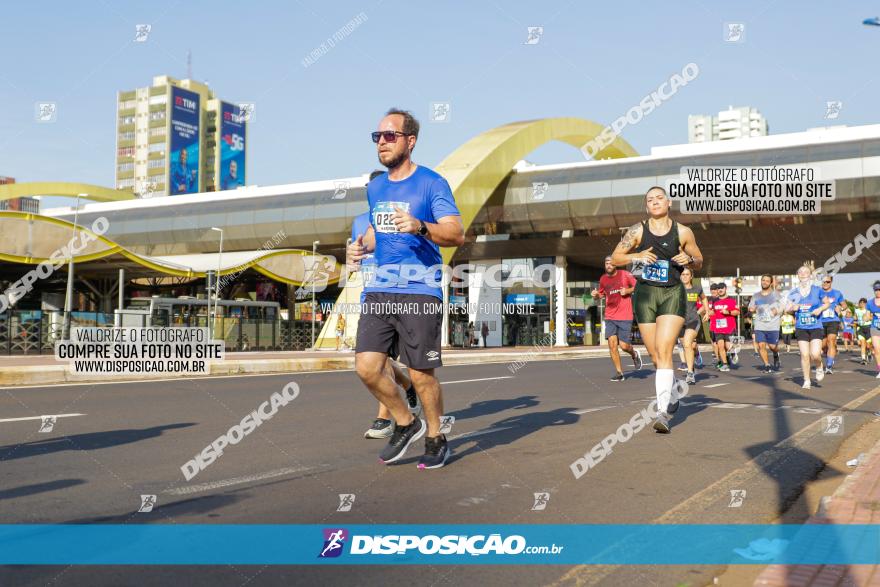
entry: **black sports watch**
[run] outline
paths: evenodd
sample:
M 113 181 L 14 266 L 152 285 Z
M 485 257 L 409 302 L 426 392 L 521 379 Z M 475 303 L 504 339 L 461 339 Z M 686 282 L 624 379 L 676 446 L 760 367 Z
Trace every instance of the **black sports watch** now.
M 425 222 L 420 220 L 420 223 L 419 227 L 417 231 L 418 235 L 425 237 L 428 233 L 428 229 L 425 223 L 423 223 Z

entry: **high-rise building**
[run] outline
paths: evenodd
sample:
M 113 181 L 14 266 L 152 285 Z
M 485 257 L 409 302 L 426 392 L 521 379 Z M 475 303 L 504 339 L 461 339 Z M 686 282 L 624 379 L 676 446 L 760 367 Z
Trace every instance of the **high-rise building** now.
M 240 105 L 227 103 L 218 99 L 207 85 L 190 79 L 177 80 L 168 76 L 156 76 L 151 86 L 118 93 L 117 118 L 116 189 L 130 189 L 141 196 L 177 195 L 234 188 L 245 184 L 245 158 L 246 117 Z
M 716 116 L 702 115 L 688 115 L 688 143 L 694 143 L 764 136 L 768 135 L 768 125 L 766 120 L 757 109 L 749 107 L 734 107 L 730 106 L 727 110 L 719 112 Z
M 32 197 L 20 197 L 7 200 L 0 200 L 0 210 L 5 210 L 26 212 L 35 214 L 39 213 L 39 199 Z M 0 176 L 0 185 L 15 183 L 15 178 L 4 176 Z

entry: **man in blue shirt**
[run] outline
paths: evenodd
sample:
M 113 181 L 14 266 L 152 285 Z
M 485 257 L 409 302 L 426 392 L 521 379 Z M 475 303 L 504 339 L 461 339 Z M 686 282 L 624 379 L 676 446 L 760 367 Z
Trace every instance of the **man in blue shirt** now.
M 417 414 L 419 409 L 417 394 L 407 373 L 394 359 L 399 355 L 395 347 L 390 354 L 386 367 L 386 374 L 406 390 L 406 396 L 409 409 Z M 379 402 L 378 413 L 376 418 L 363 436 L 369 439 L 389 438 L 392 434 L 394 428 L 390 412 L 384 404 Z M 376 262 L 374 254 L 368 254 L 360 260 L 360 267 L 359 271 L 364 288 L 371 283 L 376 271 Z M 366 233 L 370 226 L 370 215 L 368 211 L 354 218 L 351 231 L 351 241 L 357 240 L 358 236 Z M 383 174 L 383 171 L 375 170 L 370 175 L 370 181 Z M 366 293 L 362 291 L 359 302 L 363 305 Z
M 171 193 L 174 195 L 192 193 L 197 191 L 195 187 L 196 177 L 196 170 L 188 168 L 188 153 L 186 148 L 182 148 L 179 154 L 179 158 L 178 162 L 172 165 L 170 173 L 171 185 Z
M 826 363 L 825 374 L 833 374 L 833 367 L 837 352 L 837 339 L 840 326 L 840 317 L 846 306 L 843 294 L 838 290 L 832 288 L 833 279 L 831 275 L 824 275 L 821 282 L 822 294 L 821 292 L 823 302 L 829 302 L 830 306 L 822 312 L 820 318 L 824 331 L 823 347 L 826 354 Z
M 441 365 L 442 290 L 440 246 L 460 246 L 464 241 L 463 224 L 448 183 L 437 173 L 412 161 L 411 156 L 418 137 L 419 124 L 410 112 L 391 108 L 380 122 L 378 130 L 372 134 L 380 162 L 389 172 L 376 178 L 367 187 L 371 225 L 365 234 L 359 234 L 348 248 L 348 258 L 357 264 L 370 252 L 374 252 L 378 268 L 372 282 L 366 289 L 365 303 L 359 323 L 356 351 L 356 369 L 360 378 L 378 400 L 388 407 L 396 424 L 389 443 L 379 456 L 386 464 L 399 460 L 411 443 L 425 435 L 425 453 L 419 461 L 419 469 L 438 468 L 445 464 L 450 454 L 445 436 L 440 431 L 440 419 L 443 413 L 442 391 L 433 370 Z M 397 346 L 423 407 L 425 421 L 410 414 L 393 381 L 384 374 L 388 355 Z

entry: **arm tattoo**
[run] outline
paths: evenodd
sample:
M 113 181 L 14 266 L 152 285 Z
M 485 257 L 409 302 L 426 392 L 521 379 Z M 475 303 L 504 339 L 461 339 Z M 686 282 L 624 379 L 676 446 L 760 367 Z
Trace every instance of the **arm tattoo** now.
M 636 246 L 636 241 L 638 234 L 639 224 L 635 224 L 629 228 L 622 238 L 618 246 L 618 248 L 626 252 L 628 252 Z

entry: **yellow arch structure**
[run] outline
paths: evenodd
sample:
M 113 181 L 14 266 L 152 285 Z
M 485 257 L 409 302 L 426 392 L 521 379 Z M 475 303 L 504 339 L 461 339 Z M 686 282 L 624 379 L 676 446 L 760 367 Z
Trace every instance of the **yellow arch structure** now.
M 497 187 L 510 172 L 515 164 L 539 147 L 551 141 L 561 141 L 581 150 L 600 135 L 605 127 L 595 122 L 575 117 L 560 117 L 516 122 L 494 128 L 477 135 L 451 153 L 434 169 L 449 182 L 466 230 Z M 629 157 L 639 155 L 634 148 L 619 136 L 595 154 L 596 159 Z M 316 348 L 335 348 L 335 331 L 338 314 L 334 313 L 331 319 L 326 321 L 320 336 L 315 344 Z M 350 280 L 337 302 L 354 301 L 360 296 L 360 280 Z M 345 337 L 350 338 L 357 328 L 357 316 L 350 317 L 345 322 Z M 441 249 L 444 264 L 449 264 L 457 248 L 445 247 Z
M 450 184 L 466 230 L 496 188 L 510 172 L 515 164 L 539 147 L 551 141 L 560 141 L 581 149 L 598 137 L 605 127 L 595 122 L 573 117 L 560 117 L 516 122 L 497 127 L 478 135 L 462 145 L 447 157 L 435 168 Z M 629 157 L 638 155 L 634 148 L 618 136 L 611 143 L 596 154 L 596 159 Z M 442 248 L 443 262 L 449 263 L 457 248 Z
M 80 225 L 74 227 L 73 223 L 57 218 L 16 211 L 0 211 L 0 250 L 13 251 L 8 253 L 0 253 L 0 261 L 36 265 L 48 261 L 70 261 L 64 248 L 71 241 L 74 231 L 88 233 L 92 238 L 81 253 L 74 256 L 74 262 L 87 262 L 118 254 L 142 266 L 163 274 L 177 277 L 196 278 L 206 277 L 206 272 L 172 267 L 133 252 L 123 246 Z M 294 278 L 308 272 L 303 259 L 312 255 L 311 251 L 296 250 L 267 251 L 243 263 L 234 264 L 220 269 L 220 276 L 234 274 L 250 268 L 266 276 L 289 285 L 302 286 L 305 281 Z M 29 242 L 25 234 L 34 233 L 21 223 L 39 224 L 40 240 Z M 342 267 L 336 264 L 327 281 L 333 283 L 338 282 Z M 23 254 L 27 249 L 32 253 L 27 255 Z
M 119 190 L 86 183 L 54 182 L 26 182 L 0 185 L 0 201 L 5 200 L 36 195 L 74 197 L 82 194 L 81 198 L 100 202 L 108 202 L 130 200 L 135 199 L 134 192 L 127 190 Z

